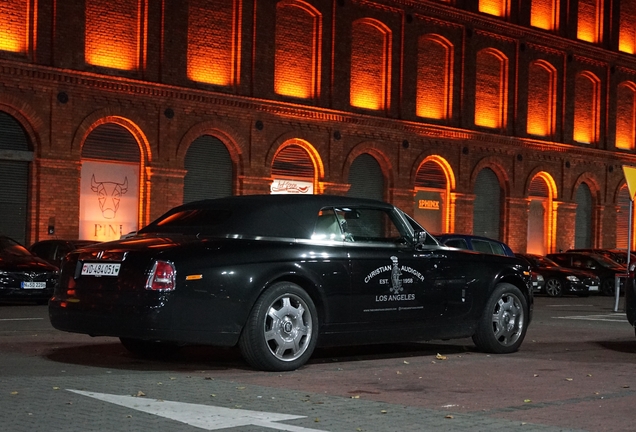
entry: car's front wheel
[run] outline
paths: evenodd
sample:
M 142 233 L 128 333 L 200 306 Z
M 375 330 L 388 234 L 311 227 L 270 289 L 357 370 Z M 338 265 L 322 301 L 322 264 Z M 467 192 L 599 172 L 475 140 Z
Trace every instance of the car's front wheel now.
M 281 282 L 274 285 L 263 293 L 255 303 L 239 340 L 239 345 L 242 355 L 249 364 L 256 369 L 274 371 L 287 371 L 294 370 L 305 364 L 312 354 L 315 347 L 318 333 L 318 317 L 316 308 L 310 296 L 298 285 L 288 282 Z
M 545 291 L 548 296 L 553 297 L 558 297 L 562 296 L 563 292 L 563 287 L 561 281 L 555 278 L 551 278 L 546 281 L 545 286 Z
M 483 314 L 478 323 L 476 332 L 473 336 L 473 340 L 478 349 L 485 352 L 498 353 L 511 353 L 517 351 L 525 336 L 527 329 L 528 308 L 526 299 L 518 288 L 508 283 L 502 283 L 496 287 L 486 303 Z
M 611 279 L 605 279 L 601 281 L 600 291 L 602 295 L 609 296 L 613 296 L 615 292 L 615 280 Z

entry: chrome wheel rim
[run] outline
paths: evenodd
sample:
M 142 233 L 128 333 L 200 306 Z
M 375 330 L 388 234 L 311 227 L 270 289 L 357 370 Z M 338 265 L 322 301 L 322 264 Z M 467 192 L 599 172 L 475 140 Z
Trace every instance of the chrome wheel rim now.
M 503 346 L 510 346 L 516 343 L 522 335 L 524 327 L 524 313 L 522 304 L 519 298 L 515 295 L 510 293 L 506 293 L 498 300 L 493 311 L 492 320 L 494 336 L 497 341 Z
M 546 291 L 549 296 L 556 296 L 560 295 L 561 291 L 561 284 L 558 280 L 554 279 L 550 279 L 546 284 Z
M 265 341 L 272 355 L 282 361 L 293 361 L 299 358 L 307 349 L 311 340 L 312 334 L 312 318 L 311 313 L 306 303 L 298 296 L 290 294 L 286 294 L 276 299 L 269 307 L 265 318 L 264 333 Z

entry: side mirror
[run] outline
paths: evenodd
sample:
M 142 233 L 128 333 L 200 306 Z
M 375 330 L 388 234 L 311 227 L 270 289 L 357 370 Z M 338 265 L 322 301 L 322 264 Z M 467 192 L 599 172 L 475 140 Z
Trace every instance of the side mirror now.
M 417 231 L 415 234 L 414 242 L 416 245 L 416 247 L 424 245 L 426 241 L 428 235 L 426 231 Z

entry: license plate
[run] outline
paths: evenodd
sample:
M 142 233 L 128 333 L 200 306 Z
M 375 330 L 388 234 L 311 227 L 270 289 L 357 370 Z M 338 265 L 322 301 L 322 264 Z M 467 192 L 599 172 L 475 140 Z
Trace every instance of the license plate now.
M 597 286 L 589 286 L 589 291 L 598 291 L 599 289 L 599 287 Z
M 24 289 L 45 289 L 46 287 L 46 282 L 22 282 L 20 286 Z
M 121 263 L 84 263 L 82 267 L 81 275 L 86 276 L 118 276 L 120 268 Z

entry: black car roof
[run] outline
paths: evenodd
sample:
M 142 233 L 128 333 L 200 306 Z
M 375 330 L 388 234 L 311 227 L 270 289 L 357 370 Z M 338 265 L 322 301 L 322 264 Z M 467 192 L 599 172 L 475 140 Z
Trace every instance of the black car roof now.
M 367 206 L 383 208 L 389 210 L 395 208 L 391 205 L 381 201 L 332 195 L 251 195 L 235 196 L 191 202 L 174 208 L 139 232 L 170 231 L 169 228 L 164 229 L 156 223 L 167 216 L 189 211 L 199 211 L 203 214 L 200 219 L 203 223 L 188 227 L 191 232 L 199 230 L 202 234 L 218 235 L 229 234 L 237 234 L 253 236 L 287 237 L 298 238 L 310 238 L 319 210 L 326 207 Z M 224 216 L 213 221 L 212 215 L 224 214 Z M 204 214 L 211 216 L 207 220 Z

